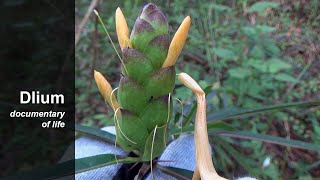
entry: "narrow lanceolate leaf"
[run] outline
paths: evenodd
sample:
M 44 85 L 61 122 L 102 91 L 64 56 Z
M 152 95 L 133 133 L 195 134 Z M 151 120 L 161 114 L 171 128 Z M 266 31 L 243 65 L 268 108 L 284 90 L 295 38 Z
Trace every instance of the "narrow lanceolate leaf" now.
M 137 158 L 127 157 L 126 158 L 118 157 L 116 158 L 114 154 L 103 154 L 99 155 L 72 160 L 60 163 L 53 166 L 44 167 L 42 168 L 36 169 L 32 171 L 4 178 L 8 180 L 27 179 L 55 179 L 61 177 L 74 175 L 75 173 L 79 173 L 102 167 L 111 165 L 119 163 L 122 164 L 126 164 L 135 163 L 141 161 Z
M 316 151 L 320 151 L 320 144 L 314 144 L 302 141 L 297 140 L 293 140 L 284 138 L 267 135 L 249 132 L 243 131 L 209 131 L 209 134 L 218 134 L 222 136 L 237 138 L 241 139 L 245 139 L 261 141 L 263 142 L 275 144 L 286 146 L 303 149 L 311 150 Z
M 220 145 L 225 149 L 226 153 L 227 151 L 232 158 L 239 164 L 247 171 L 248 171 L 251 176 L 257 176 L 258 174 L 257 170 L 252 168 L 257 163 L 252 159 L 248 158 L 244 155 L 240 153 L 236 150 L 229 144 L 222 140 L 218 140 Z
M 232 131 L 237 130 L 234 127 L 224 122 L 215 122 L 217 123 L 212 123 L 207 125 L 207 129 L 210 130 L 221 130 Z M 195 128 L 192 124 L 192 126 L 183 127 L 182 129 L 180 128 L 175 128 L 170 130 L 170 134 L 172 135 L 176 135 L 182 133 L 190 132 L 194 132 L 194 128 Z
M 243 110 L 237 109 L 233 109 L 217 113 L 211 114 L 209 114 L 207 118 L 209 123 L 216 121 L 226 120 L 234 118 L 236 118 L 244 116 L 252 115 L 264 112 L 275 110 L 279 110 L 296 107 L 304 107 L 309 106 L 320 105 L 320 100 L 316 100 L 314 101 L 297 102 L 291 103 L 280 104 L 278 105 L 264 106 L 256 108 L 250 109 L 241 109 Z
M 80 125 L 75 125 L 75 130 L 79 132 L 90 136 L 95 137 L 107 142 L 114 144 L 114 143 L 116 140 L 116 139 L 115 135 L 112 134 L 102 130 L 98 128 L 89 127 Z
M 75 161 L 75 173 L 79 173 L 102 167 L 111 165 L 119 163 L 122 164 L 128 164 L 138 162 L 140 161 L 139 158 L 126 157 L 126 158 L 117 157 L 117 160 L 114 154 L 102 154 L 100 155 L 99 155 L 88 157 L 77 159 Z
M 185 180 L 191 180 L 193 175 L 193 171 L 190 171 L 185 169 L 170 167 L 157 165 L 157 167 L 160 171 L 164 173 L 172 176 L 178 179 Z
M 28 172 L 20 173 L 15 175 L 2 178 L 2 179 L 6 180 L 10 180 L 29 179 L 54 179 L 70 175 L 74 175 L 75 170 L 74 168 L 75 162 L 74 160 L 70 160 L 56 165 L 45 167 L 38 168 Z

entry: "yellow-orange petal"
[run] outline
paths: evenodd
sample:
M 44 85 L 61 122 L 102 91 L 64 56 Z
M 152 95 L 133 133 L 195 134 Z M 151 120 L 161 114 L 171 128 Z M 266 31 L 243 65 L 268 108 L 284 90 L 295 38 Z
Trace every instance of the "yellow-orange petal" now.
M 181 52 L 183 48 L 187 37 L 191 22 L 191 20 L 189 16 L 187 16 L 183 21 L 175 34 L 170 44 L 168 52 L 166 59 L 163 64 L 162 67 L 166 67 L 173 66 L 176 62 L 177 59 Z
M 94 77 L 97 85 L 100 92 L 104 98 L 113 109 L 115 111 L 119 106 L 119 104 L 114 94 L 113 93 L 111 98 L 111 94 L 113 90 L 110 84 L 109 83 L 100 72 L 96 71 L 94 71 Z
M 129 47 L 132 48 L 131 42 L 129 38 L 129 31 L 127 23 L 125 17 L 122 12 L 120 8 L 118 7 L 116 11 L 115 21 L 116 23 L 116 30 L 118 38 L 119 43 L 121 48 Z
M 178 80 L 181 82 L 187 87 L 195 94 L 204 94 L 204 92 L 197 82 L 191 77 L 186 73 L 181 72 L 178 76 Z
M 194 180 L 200 179 L 199 176 L 204 180 L 226 180 L 226 179 L 218 175 L 216 171 L 212 161 L 210 149 L 211 149 L 209 142 L 207 129 L 206 110 L 206 104 L 205 93 L 196 81 L 186 73 L 180 73 L 178 76 L 178 80 L 191 90 L 195 95 L 197 99 L 197 106 L 195 124 L 194 138 L 195 143 L 196 153 L 196 166 L 194 174 L 193 179 Z

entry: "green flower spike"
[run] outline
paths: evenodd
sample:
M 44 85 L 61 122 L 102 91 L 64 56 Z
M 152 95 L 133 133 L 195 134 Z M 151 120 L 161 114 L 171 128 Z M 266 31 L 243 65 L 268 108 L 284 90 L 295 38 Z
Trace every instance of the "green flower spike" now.
M 117 97 L 120 108 L 116 109 L 116 116 L 115 121 L 117 137 L 117 142 L 121 147 L 127 151 L 132 151 L 138 155 L 142 161 L 149 161 L 161 154 L 166 146 L 168 133 L 168 124 L 171 117 L 171 113 L 172 105 L 170 97 L 175 85 L 175 78 L 176 74 L 174 65 L 184 45 L 190 25 L 190 17 L 186 18 L 181 25 L 170 44 L 168 23 L 166 18 L 156 5 L 150 3 L 145 6 L 135 23 L 129 39 L 129 30 L 124 15 L 119 7 L 116 11 L 116 28 L 118 39 L 122 52 L 122 60 L 123 64 L 122 71 L 122 75 L 117 93 Z M 100 93 L 105 94 L 105 92 Z

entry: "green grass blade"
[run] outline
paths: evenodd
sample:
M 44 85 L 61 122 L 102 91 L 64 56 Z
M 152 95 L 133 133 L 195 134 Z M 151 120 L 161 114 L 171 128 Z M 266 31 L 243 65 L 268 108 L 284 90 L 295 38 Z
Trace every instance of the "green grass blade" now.
M 298 102 L 281 104 L 278 105 L 264 106 L 256 108 L 250 109 L 245 109 L 241 110 L 237 109 L 236 108 L 221 112 L 207 115 L 208 122 L 210 123 L 216 121 L 226 120 L 234 118 L 238 118 L 238 117 L 251 115 L 264 112 L 275 110 L 280 110 L 295 107 L 302 107 L 316 105 L 320 105 L 320 100 L 317 100 L 313 101 Z
M 195 114 L 196 110 L 196 103 L 194 102 L 190 111 L 186 117 L 185 121 L 183 121 L 183 127 L 187 127 L 185 126 L 189 125 L 193 118 Z
M 317 161 L 306 167 L 307 172 L 308 171 L 312 169 L 320 166 L 320 160 Z
M 229 153 L 232 158 L 239 164 L 247 171 L 253 176 L 257 176 L 258 174 L 254 168 L 251 168 L 256 164 L 253 159 L 248 158 L 244 155 L 239 152 L 232 147 L 232 146 L 221 139 L 220 138 L 219 142 L 225 150 L 225 151 Z
M 244 139 L 255 140 L 269 143 L 287 146 L 297 148 L 303 149 L 316 151 L 320 151 L 320 144 L 314 144 L 297 140 L 293 140 L 280 137 L 278 137 L 262 134 L 255 133 L 244 131 L 236 131 L 238 132 L 232 131 L 210 131 L 207 133 L 212 134 L 218 134 L 222 136 L 237 138 Z
M 75 125 L 75 130 L 81 133 L 91 136 L 95 137 L 108 142 L 114 144 L 116 139 L 116 136 L 112 134 L 102 130 L 98 128 L 90 127 L 79 125 Z
M 193 171 L 190 171 L 185 169 L 170 167 L 163 166 L 157 165 L 157 167 L 160 171 L 164 173 L 172 176 L 180 180 L 191 180 L 193 175 Z
M 237 130 L 234 127 L 224 122 L 216 122 L 214 123 L 208 124 L 207 127 L 208 130 L 223 130 L 232 131 Z M 183 127 L 181 132 L 181 128 L 174 128 L 170 130 L 170 135 L 176 135 L 181 133 L 182 131 L 182 133 L 189 132 L 194 132 L 195 127 L 194 126 L 193 124 L 192 126 L 184 127 Z

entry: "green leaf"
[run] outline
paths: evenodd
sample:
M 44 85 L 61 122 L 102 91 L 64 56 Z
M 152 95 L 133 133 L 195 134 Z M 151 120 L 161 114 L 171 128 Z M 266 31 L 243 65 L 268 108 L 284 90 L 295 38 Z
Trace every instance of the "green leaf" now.
M 213 7 L 213 9 L 220 12 L 226 11 L 229 12 L 232 10 L 230 7 L 219 4 L 215 4 L 214 2 Z
M 262 15 L 267 8 L 276 8 L 274 9 L 278 8 L 279 4 L 280 3 L 273 2 L 269 2 L 263 1 L 261 2 L 257 2 L 252 5 L 248 10 L 247 12 L 251 13 L 254 12 L 258 12 L 260 16 L 261 15 Z
M 275 57 L 275 56 L 279 56 L 281 52 L 281 51 L 277 44 L 275 43 L 277 42 L 271 39 L 267 39 L 263 38 L 265 39 L 259 39 L 263 42 L 261 42 L 263 47 L 264 47 L 267 55 Z
M 320 151 L 320 144 L 316 144 L 308 143 L 303 141 L 287 139 L 286 138 L 278 137 L 267 135 L 249 132 L 247 131 L 237 131 L 239 132 L 231 131 L 209 131 L 208 134 L 218 134 L 222 136 L 237 138 L 243 139 L 247 139 L 260 141 L 269 143 L 287 146 L 297 148 L 311 150 L 316 151 Z
M 250 52 L 250 56 L 253 58 L 257 59 L 258 62 L 265 64 L 265 63 L 262 59 L 266 58 L 265 57 L 265 51 L 261 46 L 257 45 L 256 44 Z M 250 64 L 249 62 L 248 64 Z
M 215 122 L 217 123 L 212 123 L 207 125 L 207 129 L 210 130 L 225 130 L 232 131 L 237 130 L 234 127 L 224 122 Z M 181 131 L 181 128 L 174 128 L 170 130 L 170 134 L 173 135 L 174 135 L 187 132 L 193 132 L 195 128 L 195 127 L 196 126 L 192 125 L 193 126 L 183 127 Z
M 51 166 L 39 168 L 26 172 L 22 173 L 7 177 L 4 177 L 4 179 L 9 180 L 28 179 L 54 179 L 56 178 L 74 174 L 74 169 L 75 161 L 73 160 L 69 161 L 68 161 Z
M 235 59 L 236 57 L 236 56 L 233 51 L 229 50 L 230 49 L 217 48 L 213 48 L 213 50 L 214 54 L 221 58 L 228 59 Z
M 98 128 L 91 127 L 79 125 L 75 125 L 75 130 L 86 135 L 92 136 L 108 142 L 114 144 L 116 140 L 116 136 L 112 134 L 102 130 Z
M 306 168 L 308 171 L 319 166 L 320 166 L 320 160 L 319 160 L 315 162 L 310 165 L 309 164 Z
M 221 144 L 225 150 L 227 152 L 246 170 L 252 175 L 255 176 L 258 174 L 255 169 L 251 168 L 256 164 L 253 159 L 248 158 L 242 154 L 240 153 L 236 150 L 229 144 L 224 141 L 220 138 L 219 143 L 220 144 Z
M 313 126 L 315 134 L 320 137 L 320 126 Z
M 239 68 L 233 68 L 229 70 L 228 73 L 229 73 L 231 77 L 242 79 L 243 79 L 251 75 L 251 71 L 249 69 Z
M 278 179 L 279 177 L 279 171 L 278 167 L 274 164 L 270 164 L 266 169 L 265 167 L 265 171 L 264 169 L 266 175 L 272 179 Z
M 191 97 L 192 97 L 192 91 L 191 91 L 188 89 L 184 87 L 179 87 L 181 88 L 176 88 L 175 90 L 176 94 L 175 97 L 179 99 L 187 99 Z
M 226 150 L 221 147 L 221 143 L 216 140 L 219 138 L 215 138 L 215 142 L 214 147 L 213 145 L 214 153 L 212 156 L 214 165 L 215 164 L 220 164 L 220 167 L 216 167 L 219 168 L 216 170 L 221 169 L 223 171 L 227 171 L 227 168 L 228 164 L 233 164 L 233 161 L 231 156 L 227 154 Z M 219 162 L 215 156 L 217 156 L 221 159 Z M 220 145 L 217 145 L 218 144 Z
M 280 60 L 281 59 L 272 59 L 268 61 L 269 68 L 269 72 L 272 73 L 276 73 L 282 70 L 289 69 L 291 68 L 291 65 L 285 62 Z
M 270 33 L 275 31 L 276 29 L 277 28 L 266 25 L 257 25 L 256 27 L 260 32 L 265 33 Z
M 132 157 L 123 158 L 117 157 L 117 162 L 114 154 L 101 154 L 103 155 L 99 155 L 72 160 L 60 163 L 53 166 L 40 168 L 24 173 L 8 177 L 5 178 L 9 180 L 24 179 L 53 179 L 70 175 L 74 175 L 75 173 L 79 173 L 98 168 L 118 163 L 126 164 L 138 162 L 141 161 L 137 158 L 130 158 Z
M 180 180 L 180 179 L 185 180 L 191 180 L 193 176 L 194 171 L 191 171 L 184 169 L 177 168 L 173 167 L 169 167 L 157 165 L 157 168 L 162 172 L 169 175 L 174 177 Z
M 96 120 L 103 120 L 108 118 L 110 117 L 105 114 L 101 113 L 102 114 L 97 114 L 93 115 L 93 117 L 92 118 Z
M 263 72 L 267 72 L 268 67 L 266 63 L 264 61 L 256 59 L 251 59 L 247 60 L 249 66 L 251 66 L 258 70 L 258 71 Z
M 256 33 L 256 29 L 250 26 L 244 26 L 246 27 L 242 27 L 241 29 L 244 33 L 245 34 L 249 37 L 254 37 Z
M 207 117 L 208 122 L 212 122 L 224 120 L 241 117 L 241 116 L 245 116 L 252 115 L 264 112 L 275 110 L 280 110 L 295 107 L 301 107 L 315 105 L 320 105 L 320 100 L 316 100 L 314 101 L 296 102 L 292 103 L 288 103 L 275 105 L 258 107 L 259 108 L 245 109 L 237 109 L 235 108 L 224 111 L 218 113 L 212 114 L 208 114 Z
M 289 75 L 284 73 L 279 73 L 281 74 L 277 74 L 273 77 L 277 80 L 280 81 L 288 82 L 292 82 L 295 83 L 299 81 L 293 77 Z
M 119 163 L 124 164 L 128 164 L 138 162 L 141 160 L 139 158 L 135 158 L 129 157 L 123 158 L 117 157 L 113 154 L 102 154 L 100 155 L 99 155 L 88 157 L 77 159 L 75 161 L 75 173 L 79 173 L 102 167 L 111 165 Z

